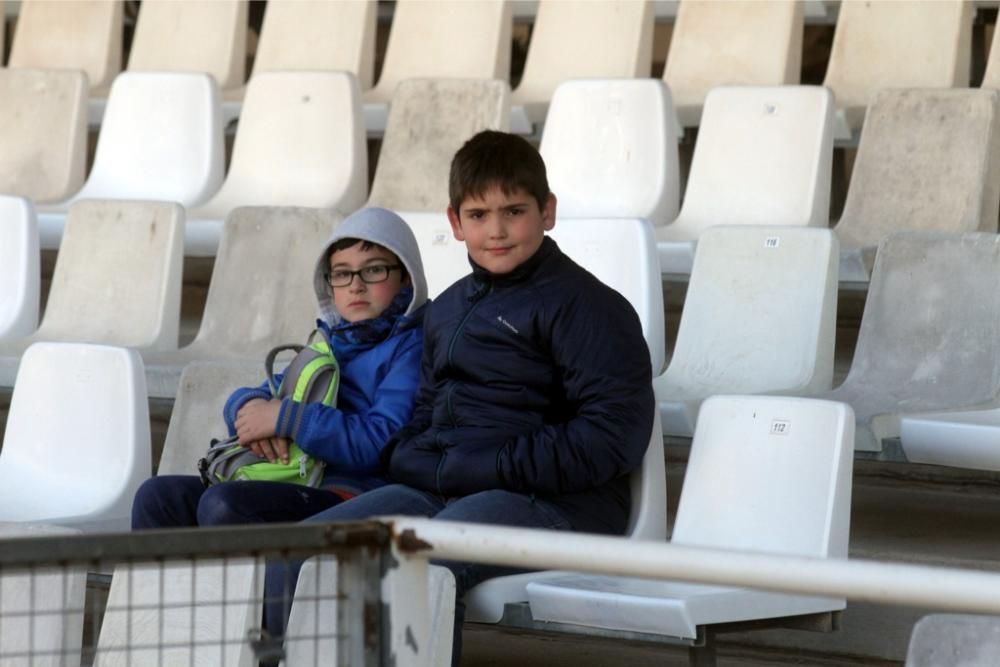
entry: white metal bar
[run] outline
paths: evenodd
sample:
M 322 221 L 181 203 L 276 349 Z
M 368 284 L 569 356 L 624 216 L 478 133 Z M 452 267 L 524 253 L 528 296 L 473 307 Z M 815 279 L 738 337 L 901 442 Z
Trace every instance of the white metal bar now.
M 847 598 L 851 600 L 988 614 L 1000 614 L 1000 573 L 974 570 L 891 562 L 797 557 L 721 550 L 602 536 L 399 517 L 384 518 L 392 523 L 394 547 L 404 556 L 485 563 L 542 569 L 551 569 L 748 587 L 772 591 Z

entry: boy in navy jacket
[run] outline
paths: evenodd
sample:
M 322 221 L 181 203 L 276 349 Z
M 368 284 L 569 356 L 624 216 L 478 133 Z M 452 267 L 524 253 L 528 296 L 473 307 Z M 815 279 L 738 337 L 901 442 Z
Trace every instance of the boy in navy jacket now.
M 448 288 L 429 306 L 425 319 L 421 377 L 413 418 L 383 447 L 382 458 L 392 483 L 309 518 L 309 522 L 355 519 L 394 514 L 427 516 L 448 520 L 612 534 L 624 534 L 630 507 L 628 474 L 640 465 L 649 440 L 655 410 L 649 355 L 637 316 L 627 300 L 565 256 L 545 233 L 555 226 L 556 198 L 548 189 L 544 163 L 536 150 L 520 136 L 487 130 L 474 136 L 456 153 L 451 166 L 448 216 L 454 236 L 465 243 L 473 273 Z M 485 579 L 510 572 L 499 567 L 449 562 L 457 583 L 454 665 L 459 663 L 463 592 Z M 276 565 L 268 573 L 268 596 L 281 595 L 288 579 Z M 266 615 L 269 628 L 280 635 L 284 616 L 272 606 Z

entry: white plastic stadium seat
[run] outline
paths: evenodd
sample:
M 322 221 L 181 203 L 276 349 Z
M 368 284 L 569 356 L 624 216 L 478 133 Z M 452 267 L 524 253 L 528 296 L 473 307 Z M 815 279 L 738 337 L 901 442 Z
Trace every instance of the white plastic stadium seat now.
M 221 188 L 210 200 L 189 210 L 186 226 L 186 255 L 191 256 L 215 256 L 224 219 L 237 206 L 290 206 L 332 208 L 349 213 L 361 207 L 367 196 L 367 151 L 357 82 L 352 75 L 340 72 L 268 72 L 255 75 L 249 84 L 233 147 L 229 171 Z
M 0 192 L 29 198 L 38 203 L 58 201 L 75 194 L 82 186 L 85 175 L 87 134 L 86 113 L 87 79 L 83 72 L 68 70 L 9 69 L 0 69 L 0 147 Z
M 871 103 L 861 138 L 841 219 L 834 229 L 842 244 L 841 281 L 862 282 L 868 281 L 877 245 L 892 233 L 910 231 L 971 232 L 996 232 L 1000 190 L 1000 92 L 992 90 L 884 90 L 877 93 Z
M 669 46 L 663 78 L 671 88 L 681 126 L 688 127 L 699 124 L 706 95 L 716 86 L 733 85 L 761 86 L 799 84 L 800 78 L 804 21 L 804 3 L 798 0 L 783 0 L 764 2 L 753 0 L 729 0 L 725 2 L 680 2 Z
M 775 225 L 828 227 L 833 142 L 832 137 L 833 100 L 828 89 L 812 86 L 776 86 L 772 87 L 722 87 L 714 89 L 707 96 L 682 207 L 679 216 L 673 223 L 657 229 L 661 271 L 667 274 L 690 272 L 698 236 L 711 225 Z
M 150 423 L 142 362 L 137 352 L 123 348 L 85 344 L 36 343 L 24 353 L 12 398 L 0 459 L 0 521 L 43 522 L 97 532 L 128 530 L 134 492 L 151 473 Z
M 541 0 L 538 4 L 521 80 L 512 95 L 512 127 L 515 132 L 530 134 L 534 125 L 545 122 L 550 99 L 560 83 L 571 79 L 594 78 L 645 78 L 651 75 L 654 19 L 652 3 L 648 0 L 608 0 L 600 3 L 583 0 Z
M 900 436 L 903 450 L 908 461 L 919 463 L 942 465 L 981 470 L 1000 470 L 1000 408 L 978 410 L 905 415 L 901 417 Z
M 849 407 L 841 403 L 782 397 L 717 396 L 706 401 L 692 447 L 671 541 L 678 545 L 818 558 L 846 558 L 848 549 L 852 469 L 853 416 Z M 700 626 L 844 610 L 846 600 L 763 592 L 745 588 L 606 576 L 567 574 L 527 585 L 531 611 L 534 620 L 695 639 Z
M 68 201 L 39 208 L 41 244 L 44 249 L 58 249 L 66 212 L 72 202 L 84 199 L 138 199 L 172 201 L 189 208 L 202 203 L 218 190 L 223 180 L 224 149 L 218 88 L 209 75 L 194 73 L 138 73 L 126 72 L 118 76 L 113 83 L 90 174 L 82 189 Z
M 38 567 L 28 571 L 9 568 L 0 573 L 0 663 L 8 667 L 63 667 L 80 663 L 84 622 L 86 570 L 81 566 L 60 568 Z M 40 524 L 12 523 L 0 522 L 0 540 L 28 538 L 59 538 L 80 533 L 76 529 Z M 0 2 L 0 18 L 4 8 Z
M 645 453 L 642 464 L 631 476 L 631 511 L 626 533 L 627 539 L 644 540 L 664 540 L 666 535 L 667 513 L 666 484 L 664 460 L 663 435 L 659 415 L 655 414 L 648 447 Z M 544 581 L 547 577 L 559 574 L 551 572 L 531 572 L 487 580 L 467 592 L 464 599 L 466 606 L 466 621 L 496 623 L 502 619 L 505 603 L 525 602 L 528 598 L 526 587 L 532 582 Z
M 81 201 L 72 207 L 69 214 L 64 245 L 58 255 L 43 317 L 39 329 L 29 336 L 0 342 L 0 386 L 12 386 L 20 355 L 29 344 L 40 341 L 83 342 L 141 348 L 172 349 L 177 347 L 180 313 L 183 236 L 183 210 L 175 204 L 153 202 Z
M 837 106 L 835 139 L 851 139 L 863 124 L 867 106 L 878 91 L 887 88 L 935 88 L 968 87 L 970 79 L 970 62 L 972 50 L 972 28 L 975 11 L 973 3 L 953 0 L 934 2 L 915 0 L 869 0 L 865 2 L 841 2 L 824 83 L 833 93 Z
M 24 198 L 0 195 L 0 340 L 19 338 L 32 334 L 38 325 L 41 275 L 37 223 L 31 202 Z
M 1000 339 L 1000 292 L 996 288 L 1000 275 L 1000 238 L 995 234 L 972 233 L 962 235 L 925 232 L 892 235 L 879 245 L 851 367 L 842 385 L 817 397 L 850 403 L 857 417 L 857 450 L 881 452 L 883 439 L 900 436 L 900 416 L 908 414 L 996 407 L 1000 392 L 1000 377 L 996 372 L 996 341 Z
M 480 0 L 474 3 L 463 0 L 437 0 L 433 2 L 418 0 L 398 0 L 395 6 L 381 73 L 376 86 L 364 94 L 366 126 L 370 134 L 380 135 L 387 127 L 387 117 L 398 86 L 408 80 L 422 78 L 495 80 L 508 81 L 510 73 L 512 18 L 510 0 Z M 459 105 L 473 104 L 476 97 L 471 95 Z M 509 123 L 509 116 L 503 122 Z
M 414 233 L 424 266 L 428 289 L 428 298 L 433 299 L 458 280 L 471 273 L 471 268 L 465 243 L 455 239 L 446 214 L 440 213 L 403 211 L 399 213 Z
M 729 226 L 708 228 L 699 243 L 673 354 L 665 374 L 653 381 L 667 435 L 690 436 L 694 431 L 701 401 L 716 393 L 797 393 L 830 390 L 833 376 L 837 302 L 838 243 L 831 230 L 784 227 Z
M 672 119 L 671 91 L 660 81 L 649 79 L 589 79 L 569 81 L 559 86 L 552 97 L 539 150 L 545 162 L 549 186 L 558 198 L 558 229 L 564 218 L 643 218 L 655 225 L 665 224 L 677 216 L 679 197 L 679 180 L 677 138 Z
M 212 665 L 216 667 L 252 667 L 259 664 L 247 636 L 260 626 L 264 573 L 263 563 L 247 559 L 179 561 L 118 566 L 115 570 L 93 662 L 94 667 L 159 667 L 163 665 Z
M 654 377 L 662 371 L 666 361 L 663 292 L 658 267 L 655 242 L 651 225 L 647 220 L 622 218 L 618 219 L 561 219 L 549 234 L 564 253 L 604 283 L 624 296 L 638 314 L 651 359 L 651 364 Z
M 174 350 L 143 351 L 150 397 L 172 398 L 177 390 L 177 380 L 185 364 L 199 360 L 227 361 L 234 360 L 250 361 L 260 369 L 267 352 L 276 345 L 303 342 L 315 325 L 317 304 L 310 267 L 314 265 L 318 253 L 341 217 L 328 209 L 261 207 L 241 207 L 230 213 L 226 221 L 218 256 L 214 263 L 200 326 L 194 340 L 187 346 Z

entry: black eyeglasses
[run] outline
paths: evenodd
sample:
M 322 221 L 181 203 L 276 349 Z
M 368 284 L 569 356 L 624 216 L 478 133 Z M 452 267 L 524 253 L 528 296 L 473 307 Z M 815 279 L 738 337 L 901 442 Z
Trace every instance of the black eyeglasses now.
M 380 283 L 387 280 L 392 270 L 402 270 L 402 264 L 387 265 L 379 264 L 367 266 L 359 270 L 354 271 L 343 269 L 335 270 L 324 274 L 324 278 L 328 285 L 333 288 L 349 286 L 354 281 L 354 276 L 358 276 L 364 284 L 369 284 Z

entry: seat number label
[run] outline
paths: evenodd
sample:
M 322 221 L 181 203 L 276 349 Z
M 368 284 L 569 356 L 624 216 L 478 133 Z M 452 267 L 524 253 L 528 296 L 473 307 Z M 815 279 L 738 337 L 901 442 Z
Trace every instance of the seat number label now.
M 790 431 L 790 420 L 783 420 L 775 419 L 771 421 L 770 433 L 773 435 L 787 435 Z
M 778 248 L 780 245 L 780 237 L 774 236 L 770 237 L 766 237 L 764 241 L 764 248 Z

